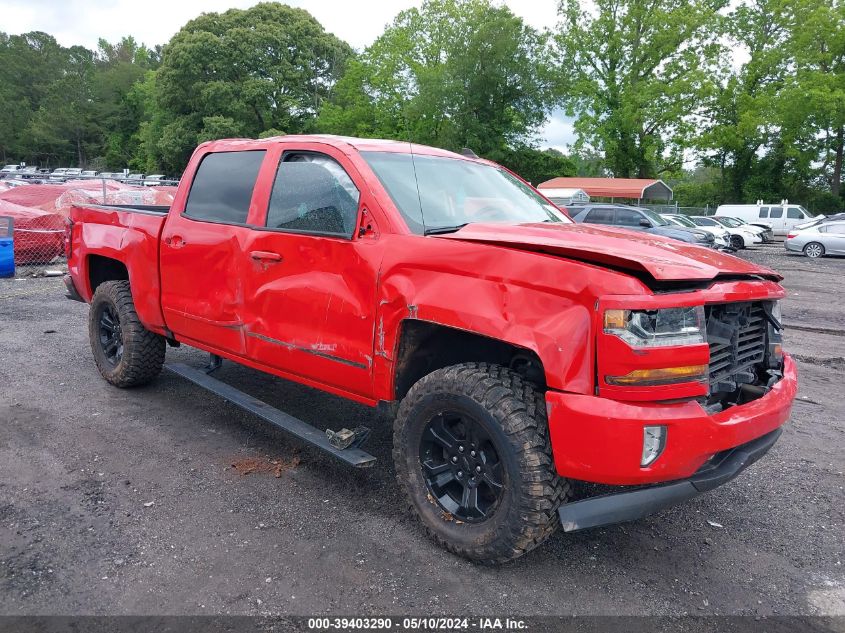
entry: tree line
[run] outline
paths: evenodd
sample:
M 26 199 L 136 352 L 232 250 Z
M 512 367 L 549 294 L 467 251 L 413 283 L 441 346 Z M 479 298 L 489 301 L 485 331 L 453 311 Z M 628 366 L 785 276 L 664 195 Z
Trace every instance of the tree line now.
M 179 175 L 196 144 L 210 139 L 316 132 L 401 139 L 457 150 L 465 147 L 509 167 L 534 183 L 564 174 L 662 178 L 672 186 L 681 205 L 702 206 L 726 202 L 791 199 L 821 213 L 843 208 L 842 172 L 845 137 L 845 0 L 559 0 L 557 25 L 540 31 L 492 0 L 428 0 L 419 7 L 401 11 L 372 44 L 359 52 L 327 31 L 307 11 L 277 3 L 261 3 L 249 9 L 204 14 L 186 24 L 166 45 L 149 48 L 128 37 L 114 44 L 101 40 L 97 50 L 61 46 L 47 33 L 0 34 L 0 158 L 47 166 L 74 165 L 106 170 L 129 169 Z M 576 138 L 568 154 L 540 147 L 535 139 L 552 112 L 562 108 L 573 120 Z

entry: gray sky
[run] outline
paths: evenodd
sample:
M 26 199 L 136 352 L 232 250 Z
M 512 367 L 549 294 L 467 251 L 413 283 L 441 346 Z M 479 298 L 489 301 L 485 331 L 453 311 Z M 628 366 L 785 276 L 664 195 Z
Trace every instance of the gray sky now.
M 189 20 L 203 12 L 220 12 L 232 8 L 245 8 L 257 4 L 255 0 L 0 0 L 0 30 L 13 34 L 36 30 L 50 33 L 64 46 L 79 44 L 94 49 L 100 36 L 114 42 L 126 35 L 132 35 L 137 41 L 151 46 L 165 43 Z M 360 50 L 373 41 L 401 9 L 422 4 L 420 0 L 284 0 L 287 4 L 307 9 L 326 29 Z M 553 27 L 557 22 L 556 12 L 557 0 L 504 0 L 512 11 L 537 28 Z M 540 135 L 540 144 L 561 149 L 573 141 L 572 122 L 557 110 Z

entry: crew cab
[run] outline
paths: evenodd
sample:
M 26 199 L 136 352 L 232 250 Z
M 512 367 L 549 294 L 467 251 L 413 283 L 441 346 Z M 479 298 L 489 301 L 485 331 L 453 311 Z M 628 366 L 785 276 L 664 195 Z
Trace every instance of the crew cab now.
M 189 345 L 212 354 L 206 370 L 170 362 L 166 367 L 356 467 L 374 463 L 363 449 L 366 432 L 318 430 L 212 377 L 222 358 L 392 413 L 394 420 L 394 462 L 397 478 L 424 530 L 448 550 L 474 560 L 500 563 L 532 550 L 560 526 L 569 531 L 633 519 L 696 495 L 731 479 L 771 448 L 788 418 L 797 387 L 795 364 L 782 350 L 779 300 L 785 295 L 776 272 L 713 250 L 627 229 L 575 223 L 521 178 L 489 161 L 410 143 L 317 135 L 213 141 L 199 146 L 192 156 L 170 208 L 75 205 L 67 235 L 69 297 L 89 303 L 89 334 L 95 364 L 105 380 L 120 388 L 153 381 L 164 365 L 166 346 Z M 613 494 L 572 501 L 573 480 L 613 485 Z

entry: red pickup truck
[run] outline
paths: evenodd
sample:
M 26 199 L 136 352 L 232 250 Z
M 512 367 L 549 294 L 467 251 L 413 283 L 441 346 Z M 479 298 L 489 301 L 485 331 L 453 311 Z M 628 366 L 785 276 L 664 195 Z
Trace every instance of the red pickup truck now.
M 407 143 L 326 136 L 289 136 L 260 140 L 224 140 L 202 144 L 192 156 L 171 208 L 82 206 L 73 207 L 66 243 L 69 265 L 68 296 L 90 303 L 89 332 L 95 362 L 104 379 L 121 388 L 150 382 L 163 368 L 166 346 L 190 345 L 212 354 L 207 370 L 172 364 L 167 367 L 354 466 L 368 466 L 375 459 L 360 447 L 366 431 L 322 432 L 210 376 L 223 358 L 390 412 L 395 416 L 393 456 L 397 477 L 425 531 L 451 552 L 492 563 L 514 558 L 537 546 L 560 525 L 569 531 L 638 518 L 728 481 L 772 447 L 788 417 L 797 387 L 795 364 L 782 350 L 779 300 L 785 295 L 776 272 L 712 250 L 614 228 L 577 224 L 520 178 L 496 164 L 475 157 Z M 615 485 L 614 493 L 569 502 L 573 480 Z

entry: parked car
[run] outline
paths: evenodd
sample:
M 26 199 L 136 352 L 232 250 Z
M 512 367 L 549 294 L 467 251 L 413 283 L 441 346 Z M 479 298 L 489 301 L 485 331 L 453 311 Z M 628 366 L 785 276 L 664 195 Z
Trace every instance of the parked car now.
M 794 231 L 798 231 L 806 229 L 823 223 L 835 221 L 845 221 L 845 213 L 838 213 L 830 216 L 818 215 L 808 222 L 797 225 L 794 227 Z
M 715 215 L 733 217 L 750 224 L 770 228 L 775 236 L 784 236 L 795 226 L 814 218 L 803 206 L 790 204 L 786 201 L 776 204 L 771 203 L 767 204 L 761 201 L 754 205 L 740 204 L 719 205 Z
M 656 213 L 648 209 L 623 205 L 592 203 L 591 204 L 566 207 L 573 219 L 578 223 L 599 224 L 644 232 L 655 235 L 712 248 L 715 244 L 714 236 L 710 233 L 692 228 L 681 227 L 671 224 Z
M 162 184 L 161 181 L 166 179 L 165 175 L 159 174 L 149 175 L 144 179 L 143 184 L 145 186 L 158 186 Z
M 760 237 L 763 243 L 770 243 L 774 241 L 774 233 L 770 227 L 762 226 L 748 223 L 740 218 L 717 215 L 713 216 L 716 221 L 729 228 L 740 228 L 754 233 Z
M 50 174 L 48 178 L 49 182 L 64 182 L 67 178 L 68 168 L 55 168 Z
M 106 179 L 119 180 L 123 180 L 125 176 L 122 172 L 102 172 L 98 175 L 102 178 Z
M 664 219 L 671 223 L 681 227 L 699 230 L 710 233 L 714 236 L 715 244 L 716 248 L 732 248 L 730 240 L 730 233 L 726 228 L 715 226 L 711 227 L 705 226 L 698 226 L 687 216 L 680 214 L 660 214 Z
M 88 178 L 94 178 L 99 176 L 100 172 L 98 172 L 94 170 L 83 170 L 80 175 L 83 177 Z
M 731 227 L 717 220 L 712 216 L 690 216 L 692 221 L 701 228 L 726 228 L 729 232 L 731 237 L 730 242 L 731 246 L 737 250 L 747 248 L 755 244 L 762 243 L 762 238 L 754 231 L 750 229 Z
M 22 171 L 24 167 L 18 164 L 7 164 L 0 169 L 0 177 L 5 177 L 6 175 L 18 173 Z
M 796 252 L 803 252 L 807 257 L 815 259 L 826 255 L 845 255 L 845 221 L 836 221 L 828 223 L 820 224 L 801 230 L 794 230 L 788 234 L 784 243 L 786 250 Z
M 395 414 L 393 456 L 398 480 L 415 515 L 439 544 L 470 559 L 496 563 L 515 558 L 539 545 L 560 525 L 568 531 L 634 519 L 727 482 L 769 450 L 789 416 L 797 385 L 795 363 L 782 351 L 779 274 L 757 264 L 681 242 L 594 224 L 575 224 L 525 182 L 493 163 L 422 145 L 331 136 L 290 136 L 256 140 L 221 140 L 203 144 L 193 153 L 171 208 L 74 206 L 66 241 L 70 272 L 65 281 L 69 297 L 89 302 L 89 335 L 95 364 L 106 381 L 119 388 L 149 383 L 162 370 L 167 345 L 193 345 L 213 354 L 206 371 L 176 363 L 169 369 L 352 466 L 371 466 L 376 458 L 361 448 L 367 433 L 345 429 L 327 434 L 211 376 L 224 358 Z M 612 494 L 569 502 L 572 479 L 627 487 Z M 169 398 L 169 393 L 146 391 L 135 396 Z
M 122 179 L 128 184 L 138 185 L 142 185 L 145 179 L 145 175 L 140 173 L 130 173 Z

